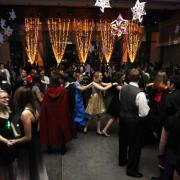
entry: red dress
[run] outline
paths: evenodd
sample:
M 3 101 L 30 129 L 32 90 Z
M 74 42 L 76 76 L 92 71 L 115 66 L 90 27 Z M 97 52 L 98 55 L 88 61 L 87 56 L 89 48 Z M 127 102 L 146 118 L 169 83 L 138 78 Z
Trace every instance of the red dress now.
M 40 115 L 41 120 L 40 125 L 40 138 L 41 144 L 58 146 L 59 145 L 64 145 L 72 139 L 71 125 L 70 120 L 70 116 L 69 112 L 68 105 L 66 90 L 64 87 L 49 87 L 46 92 L 43 100 Z
M 166 85 L 162 83 L 161 82 L 157 88 L 156 93 L 154 98 L 155 102 L 159 104 L 160 103 L 161 103 L 162 96 L 164 92 L 166 89 Z

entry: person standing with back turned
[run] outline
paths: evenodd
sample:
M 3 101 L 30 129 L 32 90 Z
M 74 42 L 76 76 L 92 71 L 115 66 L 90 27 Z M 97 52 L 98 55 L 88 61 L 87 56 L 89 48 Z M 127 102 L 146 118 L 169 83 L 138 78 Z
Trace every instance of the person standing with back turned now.
M 119 134 L 119 166 L 122 166 L 127 164 L 126 173 L 129 176 L 135 177 L 139 178 L 143 176 L 139 171 L 138 168 L 141 152 L 142 131 L 142 127 L 141 118 L 147 116 L 150 109 L 147 103 L 147 100 L 144 92 L 143 92 L 139 89 L 138 82 L 140 78 L 140 73 L 138 69 L 134 68 L 130 70 L 128 77 L 130 83 L 129 84 L 124 86 L 121 91 L 120 101 L 121 105 L 120 113 Z

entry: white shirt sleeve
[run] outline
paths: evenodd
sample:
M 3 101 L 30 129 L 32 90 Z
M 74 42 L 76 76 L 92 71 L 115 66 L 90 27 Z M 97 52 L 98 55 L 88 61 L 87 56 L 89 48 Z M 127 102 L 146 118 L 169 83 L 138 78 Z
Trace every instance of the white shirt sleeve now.
M 137 94 L 136 99 L 136 106 L 138 107 L 138 111 L 139 117 L 144 117 L 148 115 L 150 109 L 148 105 L 146 97 L 144 92 L 141 92 Z

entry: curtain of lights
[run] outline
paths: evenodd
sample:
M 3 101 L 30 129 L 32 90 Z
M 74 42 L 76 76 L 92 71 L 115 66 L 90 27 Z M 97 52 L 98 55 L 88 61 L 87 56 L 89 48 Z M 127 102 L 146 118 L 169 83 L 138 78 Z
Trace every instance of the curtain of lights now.
M 70 20 L 68 20 L 57 18 L 59 19 L 48 19 L 48 26 L 50 38 L 51 43 L 54 55 L 56 59 L 58 66 L 61 62 L 67 45 L 67 41 L 69 32 Z
M 104 55 L 106 61 L 108 64 L 110 60 L 113 52 L 114 47 L 115 37 L 111 35 L 111 28 L 110 24 L 111 22 L 107 20 L 100 20 L 99 27 L 101 43 L 102 47 L 102 51 Z
M 97 47 L 97 51 L 100 62 L 102 63 L 104 59 L 104 55 L 102 51 L 102 47 L 100 37 L 97 33 L 96 39 Z
M 26 47 L 26 51 L 29 61 L 31 65 L 34 64 L 34 63 L 36 59 L 38 42 L 38 34 L 40 26 L 41 22 L 40 24 L 40 19 L 38 18 L 25 18 L 25 35 Z
M 122 59 L 121 63 L 124 64 L 127 62 L 128 58 L 128 53 L 127 44 L 125 36 L 123 36 L 122 41 L 123 39 L 122 50 Z
M 129 21 L 128 30 L 128 34 L 126 36 L 127 45 L 129 57 L 131 62 L 133 63 L 134 62 L 139 48 L 141 43 L 142 37 L 142 35 L 143 27 L 140 25 L 141 24 L 135 21 Z
M 89 50 L 91 44 L 92 32 L 94 28 L 94 22 L 87 19 L 82 20 L 78 20 L 74 19 L 74 23 L 73 23 L 75 31 L 76 43 L 76 47 L 78 55 L 80 62 L 84 64 L 86 62 Z

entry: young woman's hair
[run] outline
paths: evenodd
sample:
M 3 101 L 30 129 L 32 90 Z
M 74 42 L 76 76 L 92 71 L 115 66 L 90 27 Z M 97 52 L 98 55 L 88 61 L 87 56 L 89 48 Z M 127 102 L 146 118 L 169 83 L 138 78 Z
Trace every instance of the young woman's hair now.
M 98 71 L 94 73 L 93 77 L 93 81 L 99 83 L 99 74 L 102 72 L 98 72 Z
M 29 107 L 33 109 L 31 110 L 35 110 L 33 98 L 32 92 L 30 88 L 26 87 L 23 86 L 23 87 L 18 88 L 15 93 L 14 96 L 14 103 L 16 107 L 18 112 L 22 112 L 23 111 L 25 107 Z
M 53 73 L 50 78 L 50 86 L 60 86 L 61 84 L 61 76 L 57 73 Z
M 41 83 L 41 79 L 40 75 L 36 74 L 33 76 L 33 84 L 40 84 Z
M 75 74 L 75 79 L 77 80 L 82 74 L 83 73 L 77 72 Z
M 156 76 L 155 75 L 154 86 L 156 89 L 158 87 L 160 83 L 166 83 L 167 79 L 167 77 L 166 72 L 160 72 L 162 71 L 158 72 Z
M 124 80 L 123 81 L 122 77 L 125 76 L 125 72 L 121 71 L 120 72 L 116 72 L 113 77 L 113 82 L 116 82 L 120 85 L 122 85 Z

